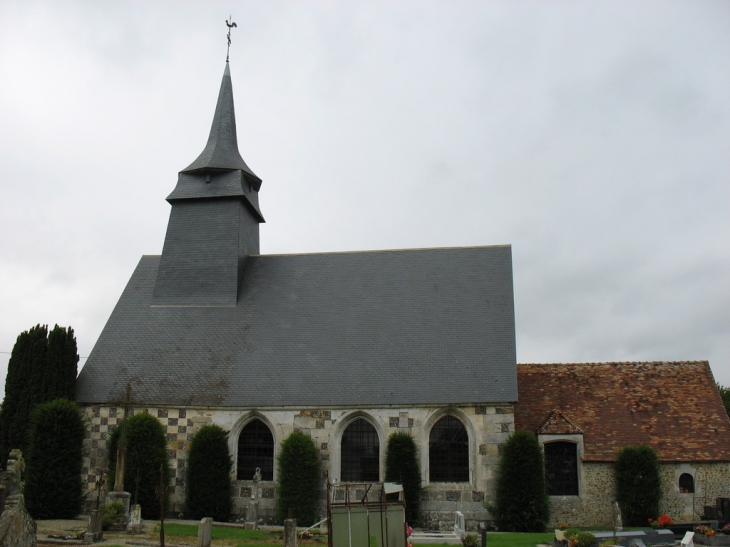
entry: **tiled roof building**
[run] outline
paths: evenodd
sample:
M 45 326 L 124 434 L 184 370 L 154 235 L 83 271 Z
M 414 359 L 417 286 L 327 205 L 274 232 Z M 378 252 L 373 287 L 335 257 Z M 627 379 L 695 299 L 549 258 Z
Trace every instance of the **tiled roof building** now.
M 517 365 L 519 401 L 515 406 L 515 426 L 537 434 L 544 447 L 549 488 L 552 495 L 552 521 L 579 525 L 611 525 L 611 501 L 616 498 L 613 477 L 613 463 L 619 450 L 628 445 L 650 445 L 657 453 L 661 466 L 663 497 L 660 510 L 679 520 L 699 519 L 705 505 L 715 503 L 715 498 L 730 496 L 730 423 L 707 360 L 678 362 L 617 362 L 561 364 L 521 364 Z
M 614 461 L 618 450 L 625 445 L 648 444 L 656 450 L 661 461 L 673 462 L 730 461 L 730 424 L 707 361 L 687 362 L 639 362 L 556 364 L 518 364 L 519 403 L 515 407 L 515 427 L 543 433 L 547 417 L 555 409 L 583 433 L 585 446 L 583 461 Z

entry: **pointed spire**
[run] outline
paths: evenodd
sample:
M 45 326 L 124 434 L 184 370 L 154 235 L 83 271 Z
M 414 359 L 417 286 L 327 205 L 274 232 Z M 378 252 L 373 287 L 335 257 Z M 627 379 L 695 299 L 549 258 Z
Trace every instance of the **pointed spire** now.
M 260 182 L 260 178 L 253 173 L 242 158 L 238 149 L 231 76 L 228 61 L 225 68 L 209 138 L 203 151 L 196 160 L 181 172 L 188 173 L 218 171 L 241 170 Z

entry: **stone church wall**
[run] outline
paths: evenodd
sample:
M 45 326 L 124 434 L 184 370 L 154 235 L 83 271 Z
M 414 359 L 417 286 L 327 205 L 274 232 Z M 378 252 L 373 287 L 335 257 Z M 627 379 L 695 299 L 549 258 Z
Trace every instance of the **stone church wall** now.
M 660 513 L 665 513 L 676 521 L 685 521 L 698 520 L 705 505 L 715 505 L 717 497 L 730 497 L 730 463 L 662 463 L 660 467 L 663 495 L 660 505 Z M 616 488 L 612 463 L 583 463 L 579 474 L 580 480 L 580 496 L 552 496 L 550 526 L 556 526 L 560 523 L 565 523 L 571 526 L 592 526 L 609 528 L 613 526 L 613 512 L 612 503 L 616 498 Z M 689 473 L 694 479 L 695 493 L 679 493 L 679 476 L 684 473 Z
M 170 513 L 175 516 L 184 513 L 186 469 L 189 439 L 204 424 L 211 423 L 219 425 L 229 432 L 229 445 L 235 467 L 238 434 L 251 419 L 259 419 L 268 425 L 274 435 L 275 457 L 280 444 L 293 430 L 300 430 L 311 436 L 319 450 L 322 461 L 322 515 L 325 507 L 327 481 L 338 482 L 340 461 L 339 442 L 346 427 L 358 418 L 364 418 L 375 427 L 380 439 L 380 475 L 384 478 L 385 449 L 388 437 L 394 432 L 406 432 L 413 436 L 419 451 L 423 481 L 422 512 L 425 525 L 434 528 L 449 529 L 453 527 L 453 514 L 457 509 L 465 514 L 468 529 L 475 530 L 478 522 L 490 518 L 482 503 L 492 499 L 500 448 L 514 429 L 513 405 L 496 406 L 461 406 L 410 408 L 244 410 L 146 407 L 133 409 L 134 413 L 147 412 L 158 418 L 167 432 L 168 454 L 172 474 Z M 428 437 L 433 424 L 446 415 L 456 416 L 464 425 L 469 437 L 469 483 L 430 483 L 428 479 Z M 109 434 L 120 421 L 123 411 L 120 407 L 89 406 L 84 409 L 90 428 L 85 444 L 83 478 L 91 493 L 97 476 L 106 469 L 106 444 Z M 252 480 L 235 480 L 235 469 L 231 471 L 235 519 L 244 520 L 253 484 Z M 259 514 L 268 523 L 275 519 L 276 470 L 273 481 L 262 481 Z

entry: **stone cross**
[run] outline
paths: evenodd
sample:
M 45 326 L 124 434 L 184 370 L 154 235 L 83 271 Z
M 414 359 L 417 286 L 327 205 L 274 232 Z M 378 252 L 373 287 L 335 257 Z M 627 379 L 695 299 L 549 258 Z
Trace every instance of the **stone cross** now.
M 128 417 L 131 401 L 131 384 L 127 383 L 124 405 L 124 411 L 122 421 L 120 425 L 121 429 L 118 442 L 115 475 L 114 492 L 124 492 L 124 477 L 126 461 L 127 444 L 126 427 L 126 422 Z
M 253 484 L 251 492 L 251 499 L 254 501 L 258 501 L 259 497 L 259 484 L 262 478 L 261 471 L 259 467 L 257 467 L 253 479 Z
M 257 529 L 258 525 L 258 517 L 259 499 L 260 495 L 259 490 L 259 484 L 262 478 L 260 468 L 257 467 L 253 479 L 253 484 L 251 490 L 251 500 L 248 506 L 245 525 L 245 529 Z
M 613 505 L 614 529 L 617 533 L 623 530 L 622 523 L 622 519 L 620 507 L 618 502 L 614 500 Z

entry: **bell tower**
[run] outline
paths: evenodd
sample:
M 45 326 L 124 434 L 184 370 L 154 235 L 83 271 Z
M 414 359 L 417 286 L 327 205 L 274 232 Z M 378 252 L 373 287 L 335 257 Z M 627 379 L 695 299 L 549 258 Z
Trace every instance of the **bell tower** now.
M 259 254 L 259 224 L 265 222 L 258 205 L 258 194 L 262 181 L 247 165 L 240 155 L 238 148 L 232 86 L 229 65 L 227 60 L 209 137 L 205 148 L 196 160 L 179 173 L 177 185 L 167 200 L 172 206 L 152 299 L 152 306 L 235 306 L 245 260 L 250 255 Z

